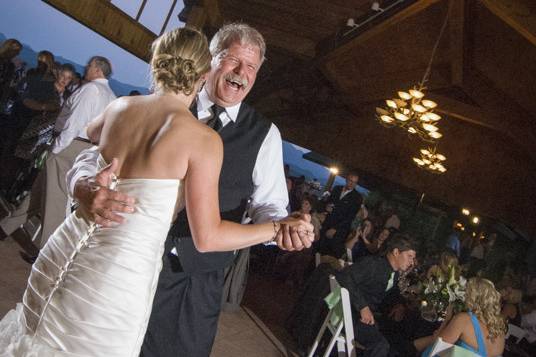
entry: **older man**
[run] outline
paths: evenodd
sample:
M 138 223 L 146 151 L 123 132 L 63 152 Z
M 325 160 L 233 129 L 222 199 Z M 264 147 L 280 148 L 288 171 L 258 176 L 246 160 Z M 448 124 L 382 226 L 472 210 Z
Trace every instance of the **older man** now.
M 245 210 L 255 223 L 285 218 L 288 199 L 283 169 L 281 136 L 277 128 L 243 101 L 251 89 L 264 59 L 265 41 L 259 32 L 245 24 L 229 24 L 220 29 L 209 44 L 213 58 L 212 67 L 203 90 L 199 94 L 192 110 L 199 119 L 219 132 L 224 144 L 224 157 L 219 186 L 219 200 L 222 219 L 241 222 Z M 166 244 L 163 266 L 154 300 L 152 313 L 142 349 L 142 356 L 209 356 L 215 336 L 220 309 L 225 268 L 234 260 L 234 252 L 214 253 L 200 253 L 194 247 L 185 211 L 179 215 L 170 232 Z M 91 181 L 83 176 L 95 176 L 94 162 L 97 154 L 94 149 L 83 154 L 68 177 L 76 199 L 101 224 L 108 225 L 112 221 L 121 222 L 121 218 L 113 211 L 123 211 L 129 203 L 128 198 L 120 193 L 101 188 L 95 195 L 91 187 Z M 301 244 L 295 235 L 287 234 L 281 247 L 301 249 Z M 111 169 L 99 172 L 95 180 L 104 184 L 109 178 Z
M 68 192 L 64 178 L 67 172 L 72 166 L 77 155 L 83 150 L 92 146 L 87 137 L 85 130 L 89 122 L 103 112 L 107 105 L 116 98 L 108 83 L 108 79 L 112 72 L 110 60 L 100 56 L 93 56 L 86 65 L 85 79 L 87 83 L 69 97 L 66 101 L 56 121 L 55 130 L 58 134 L 54 142 L 52 154 L 47 160 L 45 168 L 45 198 L 42 213 L 41 248 L 48 238 L 65 218 L 68 199 Z

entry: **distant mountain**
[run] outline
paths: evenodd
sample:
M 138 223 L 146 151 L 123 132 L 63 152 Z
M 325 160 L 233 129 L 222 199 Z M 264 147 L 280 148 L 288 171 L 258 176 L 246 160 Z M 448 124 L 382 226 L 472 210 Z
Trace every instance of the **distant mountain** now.
M 118 96 L 128 95 L 132 90 L 136 90 L 143 94 L 148 94 L 148 89 L 143 87 L 135 86 L 127 83 L 121 82 L 112 78 L 109 80 L 109 84 L 114 93 Z M 18 57 L 27 63 L 27 68 L 34 68 L 37 64 L 37 54 L 41 49 L 38 51 L 33 50 L 29 45 L 23 43 L 23 48 L 21 52 Z M 77 72 L 83 74 L 85 65 L 79 64 L 61 56 L 55 54 L 55 60 L 63 64 L 68 63 L 72 64 L 75 68 Z M 0 33 L 0 42 L 6 41 L 6 36 L 2 33 Z

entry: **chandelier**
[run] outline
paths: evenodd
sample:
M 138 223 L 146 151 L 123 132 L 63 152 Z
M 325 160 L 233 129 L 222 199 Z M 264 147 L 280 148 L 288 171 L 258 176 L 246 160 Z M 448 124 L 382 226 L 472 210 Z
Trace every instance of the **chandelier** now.
M 449 6 L 437 39 L 433 48 L 431 56 L 422 79 L 417 85 L 407 91 L 398 91 L 398 97 L 385 100 L 386 107 L 376 107 L 376 118 L 381 125 L 388 128 L 397 127 L 412 135 L 419 137 L 422 140 L 434 144 L 434 148 L 420 149 L 420 157 L 413 157 L 413 161 L 418 167 L 434 173 L 440 174 L 446 172 L 446 167 L 444 166 L 445 156 L 436 152 L 437 148 L 437 143 L 443 136 L 438 127 L 438 123 L 441 119 L 441 116 L 434 112 L 438 104 L 432 100 L 424 99 L 425 95 L 426 85 L 430 77 L 432 65 L 435 56 L 442 36 L 447 26 L 451 7 Z
M 423 140 L 432 143 L 443 136 L 439 131 L 437 124 L 441 117 L 432 110 L 438 106 L 436 102 L 422 98 L 426 95 L 422 91 L 426 88 L 420 84 L 419 86 L 409 90 L 408 92 L 400 91 L 398 93 L 399 98 L 390 99 L 386 100 L 387 108 L 376 108 L 376 116 L 382 126 L 389 127 L 399 126 L 410 134 L 416 134 Z
M 446 158 L 443 154 L 437 153 L 435 146 L 434 148 L 420 149 L 420 157 L 413 157 L 413 161 L 420 168 L 436 174 L 440 174 L 446 172 L 447 170 L 443 164 Z

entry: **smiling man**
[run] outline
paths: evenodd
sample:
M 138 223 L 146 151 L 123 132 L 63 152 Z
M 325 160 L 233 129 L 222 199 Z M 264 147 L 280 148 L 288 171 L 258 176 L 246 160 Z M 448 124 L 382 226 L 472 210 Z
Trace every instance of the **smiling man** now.
M 348 289 L 352 306 L 353 321 L 357 341 L 365 347 L 364 357 L 385 357 L 389 355 L 390 347 L 389 343 L 379 330 L 373 314 L 385 297 L 388 291 L 397 284 L 397 275 L 410 269 L 414 266 L 416 257 L 416 250 L 414 242 L 399 233 L 386 242 L 385 254 L 381 256 L 374 255 L 363 257 L 336 275 L 337 280 L 341 286 Z
M 243 101 L 251 89 L 263 61 L 266 47 L 262 35 L 256 30 L 245 24 L 234 23 L 221 27 L 210 43 L 210 50 L 213 58 L 206 82 L 191 109 L 198 119 L 218 131 L 224 146 L 224 156 L 219 185 L 219 205 L 222 219 L 241 223 L 244 211 L 256 224 L 287 217 L 288 198 L 283 168 L 282 145 L 281 135 L 276 127 Z M 187 215 L 183 209 L 170 230 L 166 244 L 162 268 L 141 355 L 145 357 L 190 356 L 202 357 L 210 355 L 216 332 L 222 297 L 224 278 L 224 269 L 234 261 L 234 252 L 201 253 L 196 250 L 190 233 Z M 95 176 L 97 150 L 87 150 L 79 159 L 67 177 L 75 198 L 85 210 L 94 216 L 96 222 L 105 226 L 122 220 L 115 212 L 125 212 L 131 201 L 119 193 L 102 188 L 98 190 L 99 200 L 92 192 L 91 180 L 86 177 Z M 96 182 L 106 182 L 106 172 L 100 172 L 95 178 Z M 282 243 L 281 248 L 299 249 L 304 246 Z

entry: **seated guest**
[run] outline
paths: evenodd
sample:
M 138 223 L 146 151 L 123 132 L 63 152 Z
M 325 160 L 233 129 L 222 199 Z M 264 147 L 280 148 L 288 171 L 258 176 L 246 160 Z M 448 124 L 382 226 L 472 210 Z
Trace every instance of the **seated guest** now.
M 359 258 L 363 256 L 369 255 L 369 253 L 365 241 L 369 242 L 374 233 L 375 226 L 371 219 L 367 218 L 363 220 L 358 228 L 350 233 L 345 244 L 346 248 L 351 252 L 352 261 L 355 261 Z
M 448 279 L 451 270 L 454 270 L 455 278 L 458 279 L 460 275 L 461 269 L 459 265 L 457 256 L 450 250 L 442 252 L 439 260 L 439 264 L 433 265 L 428 269 L 427 274 L 427 278 L 437 277 L 436 278 Z
M 394 231 L 394 229 L 390 228 L 384 228 L 377 231 L 376 235 L 370 240 L 366 238 L 363 238 L 363 243 L 364 241 L 366 247 L 369 254 L 377 254 L 381 250 L 383 245 Z
M 414 243 L 402 235 L 397 235 L 387 241 L 384 255 L 363 257 L 342 271 L 335 274 L 337 280 L 342 287 L 348 289 L 352 306 L 354 325 L 358 342 L 366 348 L 363 354 L 365 357 L 369 356 L 380 357 L 389 355 L 390 346 L 386 339 L 380 332 L 375 319 L 374 312 L 377 312 L 380 304 L 390 289 L 397 284 L 396 274 L 406 271 L 414 265 L 416 254 Z
M 516 326 L 521 326 L 521 315 L 519 305 L 521 303 L 523 294 L 521 290 L 512 288 L 513 287 L 509 286 L 500 291 L 501 296 L 502 300 L 502 305 L 501 314 L 505 319 L 507 323 L 512 324 Z
M 501 315 L 500 294 L 495 288 L 492 282 L 486 279 L 476 277 L 470 279 L 467 284 L 466 291 L 465 302 L 468 312 L 457 313 L 451 320 L 448 315 L 444 322 L 434 335 L 419 339 L 414 342 L 417 350 L 421 350 L 427 346 L 431 346 L 437 337 L 441 337 L 443 341 L 461 346 L 481 356 L 487 356 L 492 357 L 499 356 L 503 353 L 505 341 L 506 325 L 504 319 Z M 421 355 L 428 357 L 430 352 L 430 347 Z

